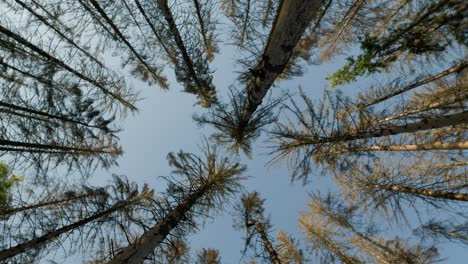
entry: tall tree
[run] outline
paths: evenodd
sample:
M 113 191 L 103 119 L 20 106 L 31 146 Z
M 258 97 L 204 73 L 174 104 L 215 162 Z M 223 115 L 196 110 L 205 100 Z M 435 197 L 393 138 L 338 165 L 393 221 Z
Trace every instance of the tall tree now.
M 113 185 L 108 187 L 109 192 L 102 190 L 99 195 L 84 197 L 71 201 L 59 203 L 49 204 L 46 210 L 44 206 L 38 207 L 30 207 L 21 211 L 26 220 L 31 217 L 29 214 L 35 215 L 36 219 L 32 219 L 32 226 L 36 231 L 32 234 L 25 233 L 15 238 L 14 233 L 6 233 L 4 242 L 9 241 L 14 244 L 7 247 L 3 244 L 0 253 L 0 259 L 4 260 L 12 258 L 21 253 L 27 253 L 32 250 L 45 249 L 51 245 L 62 241 L 65 234 L 76 232 L 86 232 L 90 235 L 94 232 L 99 233 L 99 229 L 106 225 L 113 226 L 117 220 L 111 216 L 117 213 L 128 215 L 144 206 L 144 202 L 152 198 L 153 192 L 145 185 L 141 190 L 134 183 L 130 183 L 124 179 L 119 177 L 114 177 L 114 181 Z M 5 225 L 10 231 L 14 228 L 24 232 L 28 228 L 21 225 L 29 225 L 28 221 L 22 221 L 18 222 L 19 217 L 14 219 L 9 219 L 10 223 Z M 79 240 L 73 242 L 75 248 L 81 246 Z M 44 219 L 53 220 L 48 223 L 41 223 Z M 88 225 L 93 222 L 97 224 L 93 228 Z M 32 213 L 39 209 L 39 214 Z M 74 206 L 69 208 L 71 202 Z
M 356 219 L 357 207 L 353 206 L 348 206 L 332 196 L 321 197 L 317 195 L 312 195 L 309 205 L 309 211 L 303 214 L 300 220 L 301 226 L 324 260 L 329 260 L 333 261 L 337 258 L 346 263 L 362 263 L 369 259 L 374 259 L 380 263 L 432 263 L 437 256 L 436 251 L 432 248 L 425 249 L 418 247 L 408 247 L 394 240 L 394 246 L 387 246 L 393 243 L 386 243 L 374 237 L 375 235 L 362 233 L 355 225 L 360 222 Z M 354 250 L 345 244 L 347 239 L 361 251 L 352 251 Z
M 160 205 L 162 211 L 154 226 L 150 227 L 134 242 L 121 250 L 109 263 L 141 263 L 159 246 L 165 241 L 170 234 L 178 231 L 184 233 L 188 233 L 195 224 L 195 217 L 199 214 L 206 215 L 210 212 L 222 209 L 222 204 L 241 187 L 239 180 L 246 178 L 242 175 L 245 171 L 246 167 L 237 162 L 225 157 L 219 157 L 217 150 L 206 145 L 202 156 L 198 156 L 190 153 L 180 152 L 176 154 L 172 153 L 168 155 L 169 164 L 174 167 L 173 174 L 169 181 L 169 187 L 166 193 L 166 197 L 162 201 L 155 203 Z
M 241 150 L 249 152 L 251 140 L 259 135 L 259 129 L 268 123 L 261 119 L 267 119 L 271 114 L 272 109 L 271 104 L 259 109 L 268 91 L 283 72 L 292 59 L 296 47 L 319 11 L 322 1 L 281 1 L 277 9 L 275 18 L 267 39 L 263 47 L 263 52 L 256 57 L 256 63 L 249 68 L 249 74 L 246 82 L 246 87 L 243 92 L 234 92 L 230 105 L 221 105 L 212 111 L 207 115 L 197 119 L 201 123 L 205 123 L 214 124 L 216 128 L 220 130 L 220 134 L 224 134 L 220 140 L 234 150 Z M 248 12 L 249 6 L 251 1 L 247 1 L 244 12 Z M 237 10 L 236 6 L 233 10 Z
M 279 255 L 272 243 L 272 240 L 268 234 L 271 228 L 271 223 L 264 215 L 265 210 L 263 205 L 265 200 L 261 198 L 259 192 L 250 192 L 252 193 L 247 193 L 242 196 L 240 203 L 235 206 L 235 210 L 238 216 L 235 220 L 235 227 L 239 229 L 246 229 L 245 246 L 244 253 L 249 247 L 253 249 L 256 257 L 261 257 L 268 260 L 272 263 L 279 264 L 283 262 L 279 259 Z

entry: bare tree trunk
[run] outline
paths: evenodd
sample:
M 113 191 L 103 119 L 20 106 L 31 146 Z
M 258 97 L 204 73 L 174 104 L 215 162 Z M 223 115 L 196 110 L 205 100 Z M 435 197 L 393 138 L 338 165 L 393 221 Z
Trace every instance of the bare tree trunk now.
M 97 1 L 93 0 L 89 0 L 94 7 L 95 7 L 97 11 L 109 25 L 114 31 L 124 44 L 128 47 L 131 52 L 136 58 L 146 69 L 151 75 L 153 80 L 159 84 L 163 89 L 168 89 L 168 85 L 164 79 L 155 71 L 154 66 L 152 67 L 148 64 L 136 50 L 113 22 L 101 7 Z
M 32 109 L 0 101 L 0 106 L 16 110 L 22 111 L 27 113 L 41 116 L 47 118 L 54 119 L 68 123 L 72 123 L 85 126 L 85 127 L 102 129 L 100 127 L 91 125 L 83 122 L 71 119 L 65 116 L 59 115 L 50 114 L 45 112 L 39 111 Z M 16 112 L 12 111 L 11 110 L 10 114 L 16 115 Z M 46 123 L 48 120 L 44 119 L 40 119 Z M 33 119 L 35 118 L 33 116 L 29 116 L 32 120 Z
M 51 63 L 56 65 L 66 70 L 74 75 L 79 78 L 91 84 L 96 87 L 100 90 L 106 95 L 111 97 L 125 106 L 132 110 L 136 110 L 136 107 L 131 103 L 122 98 L 122 96 L 114 93 L 110 91 L 105 87 L 98 81 L 90 78 L 90 77 L 83 75 L 83 74 L 67 65 L 62 61 L 54 57 L 48 53 L 25 39 L 19 35 L 14 33 L 8 29 L 0 25 L 0 33 L 4 34 L 8 37 L 27 47 L 38 54 Z
M 61 37 L 64 39 L 70 44 L 79 50 L 84 54 L 90 59 L 100 66 L 100 67 L 105 68 L 105 66 L 91 54 L 82 48 L 76 43 L 71 39 L 63 34 L 63 33 L 50 23 L 42 16 L 40 15 L 36 12 L 30 7 L 22 1 L 20 0 L 13 0 L 27 10 L 38 19 L 43 23 L 53 30 L 55 32 Z
M 255 220 L 254 219 L 253 223 L 263 242 L 265 247 L 267 250 L 270 257 L 271 262 L 274 264 L 281 264 L 282 262 L 280 260 L 276 251 L 270 242 L 266 233 L 261 223 Z
M 361 147 L 354 150 L 349 149 L 349 152 L 358 151 L 407 151 L 430 150 L 447 150 L 464 149 L 468 149 L 468 141 L 463 142 L 459 142 L 439 143 L 438 142 L 434 143 L 430 143 L 419 145 L 397 145 L 383 146 L 379 146 Z
M 412 110 L 395 115 L 387 117 L 383 119 L 378 121 L 377 123 L 383 123 L 397 119 L 411 115 L 416 114 L 434 109 L 435 109 L 451 105 L 452 104 L 460 102 L 465 102 L 463 101 L 468 100 L 468 93 L 464 93 L 466 94 L 459 96 L 461 97 L 456 97 L 450 100 L 439 102 L 434 103 L 430 104 L 425 107 L 422 107 L 418 109 Z
M 403 125 L 398 125 L 390 126 L 382 128 L 377 128 L 372 130 L 340 135 L 324 138 L 313 138 L 304 140 L 304 143 L 300 144 L 320 144 L 338 142 L 343 142 L 361 139 L 375 138 L 400 134 L 407 133 L 411 133 L 424 130 L 433 129 L 456 125 L 460 124 L 464 124 L 468 122 L 468 111 L 464 111 L 464 112 L 443 116 L 431 118 L 427 118 L 415 123 L 410 123 Z
M 0 139 L 0 150 L 2 150 L 3 146 L 8 146 L 5 148 L 10 148 L 10 151 L 23 152 L 29 152 L 28 149 L 31 149 L 31 152 L 36 152 L 33 150 L 44 151 L 42 150 L 49 151 L 64 151 L 76 154 L 87 155 L 102 153 L 112 154 L 115 151 L 112 149 L 109 150 L 103 147 L 99 148 L 84 148 L 65 146 L 54 145 L 34 143 L 22 142 Z
M 360 105 L 359 108 L 362 109 L 379 103 L 389 99 L 393 97 L 409 91 L 416 88 L 442 78 L 451 74 L 458 72 L 460 72 L 468 66 L 468 62 L 463 62 L 439 73 L 432 76 L 426 78 L 420 81 L 417 81 L 413 83 L 402 88 L 396 90 L 382 97 L 375 99 L 370 102 Z
M 414 195 L 430 197 L 430 198 L 443 199 L 453 200 L 460 201 L 468 201 L 468 194 L 464 193 L 459 193 L 442 191 L 436 190 L 422 189 L 418 189 L 406 186 L 392 185 L 374 184 L 373 187 L 393 192 L 404 193 L 414 194 Z
M 200 96 L 203 100 L 202 105 L 206 107 L 210 107 L 212 102 L 213 103 L 217 102 L 216 96 L 212 90 L 213 86 L 211 82 L 210 84 L 206 79 L 200 79 L 199 75 L 195 69 L 194 63 L 190 57 L 184 43 L 176 24 L 174 18 L 168 5 L 167 0 L 157 0 L 157 4 L 163 15 L 166 21 L 170 31 L 179 50 L 181 54 L 186 67 L 187 67 L 189 76 L 195 83 L 197 87 L 197 91 L 188 91 L 186 92 L 194 93 Z
M 113 259 L 108 262 L 108 264 L 125 264 L 130 263 L 134 264 L 143 263 L 146 258 L 152 253 L 154 252 L 155 248 L 163 242 L 172 229 L 178 225 L 180 221 L 184 219 L 186 214 L 209 189 L 209 186 L 204 186 L 190 195 L 185 199 L 173 210 L 165 217 L 159 221 L 156 225 L 147 231 L 134 243 L 121 250 Z
M 23 252 L 27 251 L 31 249 L 48 243 L 57 239 L 61 235 L 68 232 L 83 226 L 88 223 L 101 218 L 126 207 L 133 203 L 133 201 L 126 200 L 128 201 L 119 202 L 112 207 L 104 211 L 95 214 L 89 217 L 69 225 L 63 227 L 39 237 L 30 240 L 13 247 L 0 251 L 0 260 L 5 260 Z
M 13 208 L 4 210 L 0 212 L 0 216 L 4 216 L 28 210 L 33 209 L 39 208 L 52 205 L 56 205 L 66 203 L 66 202 L 78 200 L 99 195 L 99 194 L 95 192 L 90 192 L 92 193 L 88 193 L 76 196 L 66 198 L 62 199 L 49 201 L 40 203 L 33 204 L 20 207 Z
M 322 0 L 311 0 L 307 1 L 299 0 L 290 0 L 286 1 L 281 1 L 275 21 L 262 56 L 257 65 L 255 71 L 259 74 L 246 86 L 247 96 L 247 101 L 242 113 L 241 124 L 241 128 L 246 126 L 256 110 L 261 104 L 263 99 L 274 82 L 283 71 L 291 57 L 295 47 L 320 8 Z

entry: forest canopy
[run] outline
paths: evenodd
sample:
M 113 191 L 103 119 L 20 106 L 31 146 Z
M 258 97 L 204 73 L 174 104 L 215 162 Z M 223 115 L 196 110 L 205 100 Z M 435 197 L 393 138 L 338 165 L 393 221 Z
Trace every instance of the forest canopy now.
M 467 68 L 468 6 L 463 0 L 342 0 L 42 0 L 3 0 L 0 4 L 0 244 L 0 263 L 156 263 L 298 263 L 433 263 L 451 260 L 451 246 L 465 251 L 468 244 L 468 160 L 468 72 Z M 117 175 L 118 161 L 129 159 L 128 149 L 138 148 L 138 158 L 159 147 L 167 135 L 183 137 L 199 136 L 199 149 L 172 150 L 167 154 L 168 170 L 144 163 L 144 172 L 158 173 L 149 182 L 136 175 Z M 137 130 L 148 130 L 161 114 L 167 122 L 154 124 L 158 133 L 144 138 L 144 146 L 136 146 L 126 132 L 133 120 L 149 111 L 147 105 L 162 102 L 140 94 L 157 88 L 162 101 L 175 93 L 177 98 L 159 113 L 148 113 L 153 119 L 138 123 Z M 237 235 L 238 244 L 204 244 L 192 237 L 220 218 L 232 218 L 227 228 Z M 294 195 L 259 176 L 277 170 L 294 186 L 300 186 L 307 199 L 296 214 L 269 201 L 279 198 L 292 207 Z M 192 122 L 182 129 L 174 122 L 179 115 L 191 115 Z M 285 227 L 277 224 L 278 215 L 289 219 Z M 260 189 L 251 185 L 252 179 L 263 181 Z M 192 104 L 186 105 L 185 95 L 191 96 Z M 234 252 L 225 256 L 226 248 Z

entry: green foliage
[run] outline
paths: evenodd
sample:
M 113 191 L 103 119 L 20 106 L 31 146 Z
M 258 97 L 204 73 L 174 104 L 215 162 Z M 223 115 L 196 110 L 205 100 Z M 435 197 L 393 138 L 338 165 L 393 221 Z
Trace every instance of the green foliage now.
M 7 165 L 4 163 L 0 161 L 0 209 L 3 210 L 9 207 L 10 199 L 10 190 L 14 185 L 22 180 L 22 177 L 17 176 L 12 174 L 11 173 Z
M 388 28 L 388 34 L 373 35 L 367 34 L 361 41 L 361 54 L 356 57 L 348 57 L 347 62 L 341 69 L 327 77 L 333 87 L 350 83 L 354 81 L 360 76 L 367 76 L 390 68 L 394 62 L 406 57 L 410 59 L 414 56 L 419 56 L 423 55 L 427 57 L 439 54 L 447 50 L 448 47 L 455 43 L 466 45 L 466 33 L 461 33 L 456 28 L 461 27 L 466 7 L 463 7 L 463 1 L 443 1 L 426 6 L 423 5 L 420 9 L 409 22 L 395 23 Z

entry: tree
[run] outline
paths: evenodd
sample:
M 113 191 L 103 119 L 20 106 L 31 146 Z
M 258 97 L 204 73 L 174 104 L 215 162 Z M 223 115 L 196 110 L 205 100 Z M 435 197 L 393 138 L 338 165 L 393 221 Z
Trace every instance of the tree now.
M 337 258 L 346 263 L 365 263 L 368 258 L 374 259 L 380 263 L 432 263 L 437 255 L 437 251 L 433 248 L 409 247 L 403 244 L 398 238 L 387 243 L 373 237 L 373 233 L 367 234 L 360 231 L 356 226 L 359 221 L 356 217 L 358 207 L 354 206 L 349 206 L 330 195 L 323 197 L 316 195 L 312 195 L 309 205 L 309 210 L 303 214 L 300 220 L 300 226 L 308 236 L 308 240 L 313 244 L 313 248 L 321 255 L 321 259 L 325 261 L 333 261 Z M 347 244 L 345 240 L 349 240 L 355 247 L 362 251 L 356 251 Z
M 97 189 L 93 193 L 76 197 L 70 198 L 65 201 L 57 201 L 46 203 L 42 203 L 37 206 L 29 206 L 21 208 L 16 208 L 8 213 L 14 213 L 16 217 L 1 219 L 9 223 L 2 223 L 3 228 L 10 231 L 17 230 L 14 232 L 5 232 L 1 251 L 0 252 L 0 259 L 4 261 L 23 253 L 27 254 L 31 251 L 40 251 L 46 249 L 52 245 L 49 244 L 60 244 L 65 239 L 71 239 L 64 234 L 77 232 L 81 233 L 86 231 L 90 237 L 100 235 L 100 229 L 107 225 L 113 227 L 118 220 L 111 216 L 119 213 L 125 215 L 131 215 L 133 211 L 138 211 L 148 200 L 152 198 L 153 192 L 145 185 L 140 191 L 137 185 L 131 183 L 120 177 L 115 177 L 113 185 L 103 189 Z M 79 237 L 77 241 L 73 241 L 73 248 L 86 246 L 81 243 Z M 73 196 L 73 188 L 64 193 L 69 196 Z M 93 222 L 96 223 L 93 228 L 88 225 Z M 34 231 L 31 235 L 31 227 Z M 13 242 L 14 245 L 6 245 Z M 25 219 L 22 221 L 17 221 L 20 219 Z M 93 243 L 92 239 L 89 243 Z
M 246 231 L 244 255 L 246 250 L 250 247 L 254 250 L 255 256 L 261 257 L 268 260 L 272 263 L 279 264 L 283 262 L 279 259 L 279 255 L 272 243 L 272 239 L 268 235 L 272 226 L 269 220 L 264 215 L 265 210 L 263 205 L 265 200 L 261 198 L 259 192 L 253 192 L 249 193 L 243 194 L 240 203 L 235 206 L 235 210 L 238 216 L 235 220 L 235 228 L 240 229 L 245 229 Z
M 28 3 L 18 0 L 2 2 L 2 9 L 11 10 L 5 15 L 0 28 L 1 33 L 0 50 L 1 55 L 0 64 L 2 71 L 0 78 L 1 87 L 0 108 L 1 121 L 0 155 L 11 155 L 10 165 L 15 169 L 15 165 L 33 166 L 44 175 L 50 166 L 67 165 L 70 170 L 77 170 L 86 175 L 97 165 L 108 167 L 114 164 L 116 157 L 122 153 L 114 135 L 119 129 L 115 123 L 116 116 L 137 110 L 134 104 L 135 96 L 123 78 L 104 66 L 74 35 L 73 31 L 62 24 L 58 19 L 36 2 Z M 26 24 L 16 23 L 15 16 L 24 16 Z M 34 32 L 45 32 L 35 36 Z
M 198 252 L 197 257 L 196 264 L 219 264 L 221 263 L 221 259 L 219 255 L 219 251 L 215 249 L 210 249 L 212 248 L 207 249 L 203 248 L 202 250 Z
M 424 201 L 424 204 L 432 206 L 439 209 L 445 208 L 447 203 L 461 205 L 468 200 L 468 195 L 463 191 L 466 187 L 463 177 L 465 170 L 463 167 L 454 167 L 450 166 L 438 167 L 429 165 L 425 168 L 409 166 L 396 162 L 392 166 L 387 162 L 377 161 L 370 166 L 360 163 L 354 168 L 341 175 L 337 176 L 337 182 L 341 186 L 343 193 L 347 196 L 350 201 L 361 201 L 361 203 L 368 211 L 379 210 L 386 213 L 389 220 L 398 219 L 398 216 L 405 216 L 403 203 L 414 204 L 416 200 Z M 422 211 L 424 207 L 420 205 L 416 206 L 410 206 L 417 211 Z
M 465 149 L 465 138 L 461 130 L 466 122 L 467 114 L 462 103 L 465 99 L 464 78 L 462 74 L 453 78 L 445 79 L 446 84 L 430 83 L 434 87 L 426 87 L 427 90 L 412 95 L 408 100 L 395 102 L 390 100 L 396 92 L 382 89 L 370 89 L 365 98 L 362 94 L 357 100 L 343 96 L 341 92 L 326 92 L 323 98 L 317 102 L 312 102 L 304 93 L 300 93 L 306 107 L 305 111 L 300 109 L 297 102 L 292 102 L 290 106 L 285 106 L 293 116 L 288 123 L 278 122 L 272 133 L 275 150 L 279 158 L 288 157 L 295 167 L 294 176 L 306 177 L 312 167 L 312 162 L 319 164 L 326 163 L 336 169 L 350 164 L 349 160 L 376 156 L 378 152 L 395 152 L 391 155 L 398 155 L 408 151 L 437 151 Z M 382 110 L 369 106 L 387 101 L 394 105 Z M 398 87 L 392 91 L 399 91 Z
M 207 115 L 196 119 L 201 123 L 215 124 L 215 128 L 220 129 L 220 134 L 224 134 L 220 140 L 234 150 L 240 149 L 248 153 L 249 152 L 251 140 L 255 138 L 259 135 L 259 129 L 268 123 L 268 118 L 271 114 L 272 106 L 268 105 L 263 108 L 258 109 L 261 105 L 263 100 L 266 96 L 268 91 L 283 72 L 292 59 L 295 50 L 306 30 L 316 16 L 323 1 L 283 1 L 279 4 L 277 12 L 262 53 L 257 55 L 255 64 L 249 68 L 249 74 L 246 82 L 246 86 L 244 92 L 234 92 L 230 105 L 220 105 Z M 245 7 L 244 14 L 248 12 L 250 0 Z M 237 11 L 237 6 L 231 6 L 229 9 Z M 246 34 L 245 30 L 241 30 L 241 36 Z
M 0 162 L 0 215 L 4 214 L 5 211 L 9 212 L 8 211 L 11 204 L 10 190 L 12 189 L 15 184 L 22 180 L 22 178 L 11 174 L 7 165 L 2 162 Z
M 241 187 L 239 181 L 245 178 L 242 174 L 246 171 L 246 167 L 237 162 L 232 162 L 228 157 L 219 157 L 216 149 L 206 145 L 202 157 L 181 151 L 176 154 L 172 153 L 168 155 L 169 164 L 174 168 L 172 177 L 168 178 L 169 187 L 162 201 L 155 201 L 155 205 L 158 209 L 160 215 L 153 226 L 148 228 L 136 241 L 121 250 L 109 263 L 142 263 L 157 247 L 161 245 L 171 233 L 177 232 L 188 233 L 195 224 L 194 220 L 197 214 L 206 215 L 210 212 L 220 210 L 223 203 Z
M 395 61 L 401 57 L 408 57 L 412 60 L 412 56 L 428 56 L 438 55 L 450 49 L 451 46 L 462 45 L 466 44 L 466 36 L 460 33 L 456 30 L 463 20 L 464 14 L 466 14 L 466 7 L 462 1 L 452 0 L 434 2 L 428 1 L 420 6 L 411 17 L 403 22 L 396 23 L 389 28 L 388 33 L 376 32 L 379 34 L 369 34 L 361 41 L 361 48 L 363 53 L 357 56 L 357 58 L 349 57 L 348 62 L 343 68 L 333 74 L 329 77 L 333 86 L 347 83 L 354 80 L 359 76 L 382 71 L 392 65 Z

